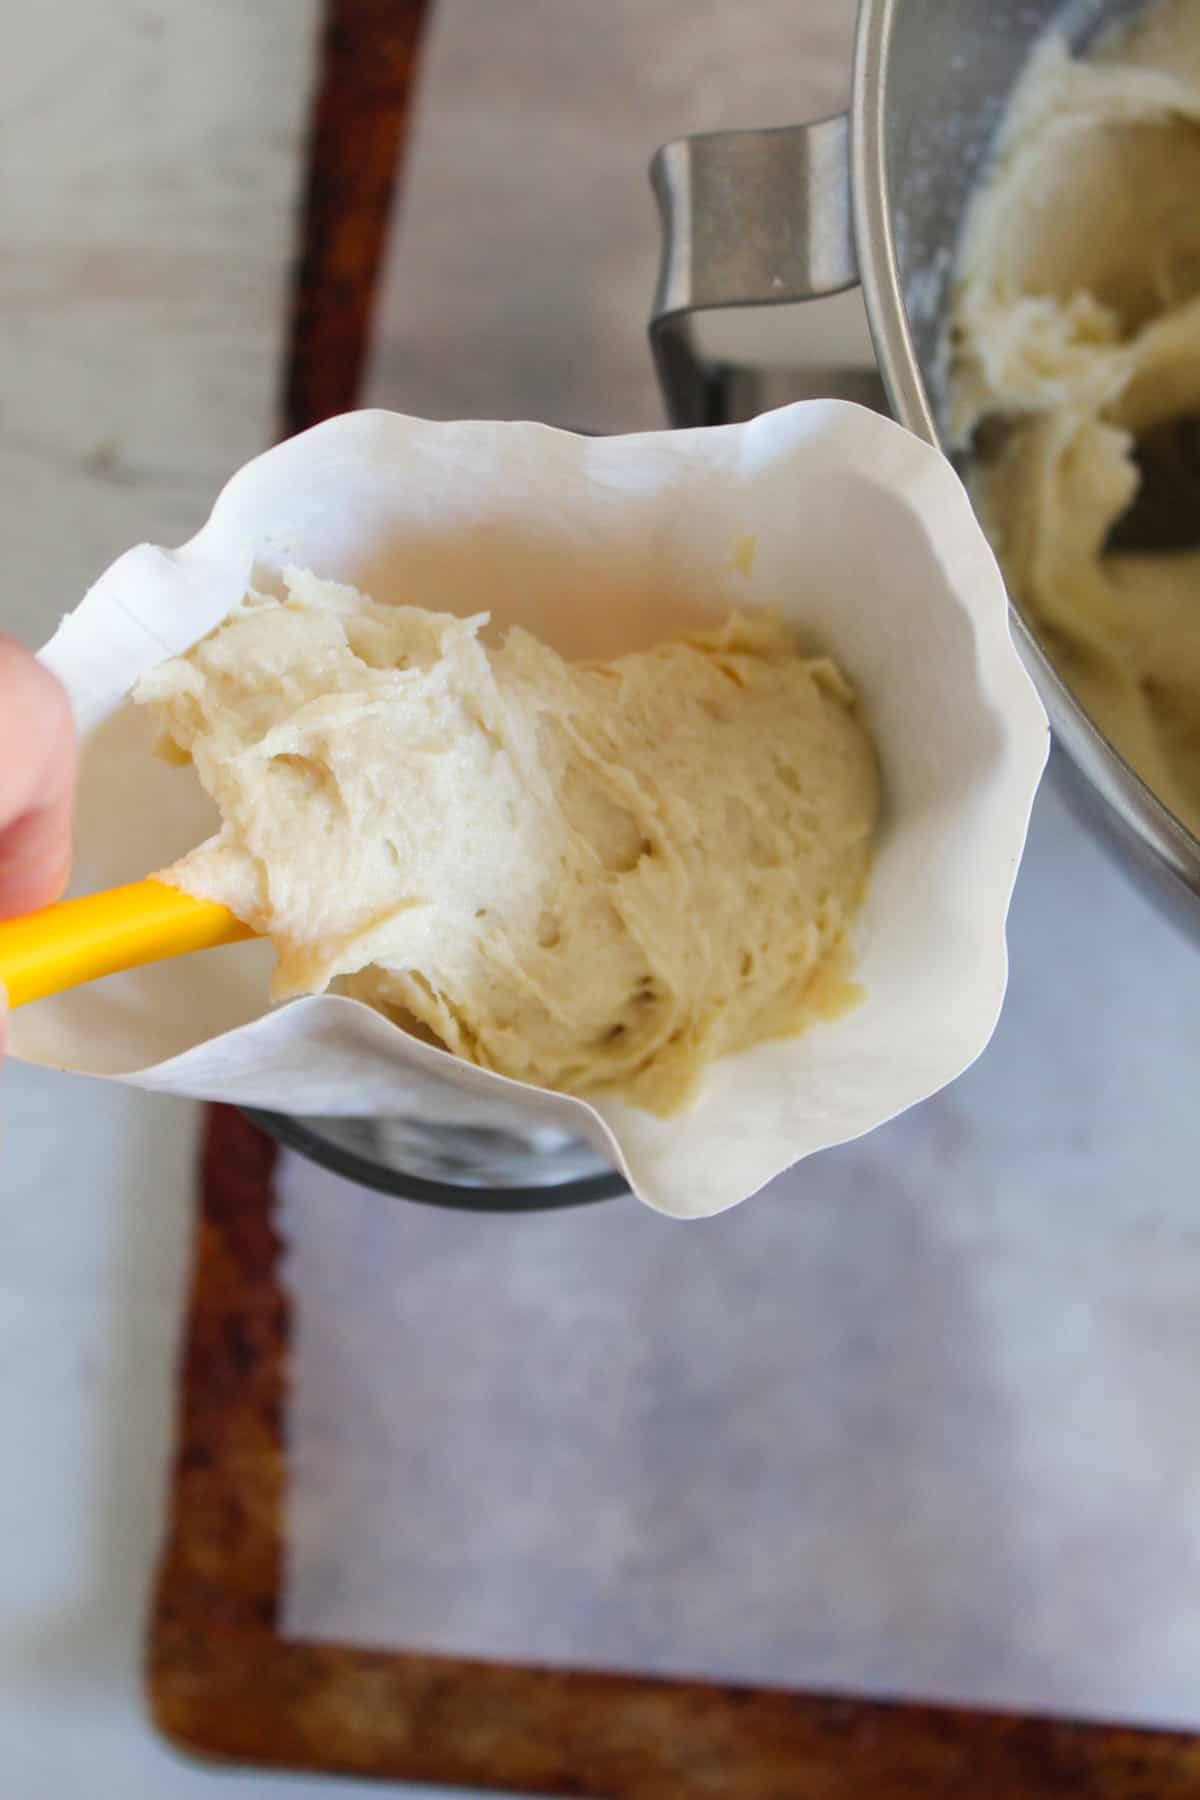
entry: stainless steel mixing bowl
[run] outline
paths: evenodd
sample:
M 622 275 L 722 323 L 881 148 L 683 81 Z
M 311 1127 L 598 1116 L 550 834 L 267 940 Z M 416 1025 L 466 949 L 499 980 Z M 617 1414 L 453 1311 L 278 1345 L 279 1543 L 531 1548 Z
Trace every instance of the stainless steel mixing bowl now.
M 1077 49 L 1142 10 L 1126 0 L 860 0 L 849 113 L 811 125 L 693 137 L 667 145 L 654 161 L 653 177 L 663 217 L 663 256 L 651 332 L 661 384 L 675 424 L 714 423 L 819 388 L 811 373 L 798 382 L 706 353 L 704 325 L 729 309 L 793 303 L 841 291 L 860 281 L 882 381 L 894 416 L 930 443 L 941 444 L 944 401 L 944 326 L 963 214 L 1009 96 L 1039 36 L 1053 23 Z M 1077 802 L 1173 915 L 1200 932 L 1200 842 L 1163 806 L 1102 734 L 1057 674 L 1015 605 L 1013 633 L 1049 714 L 1061 755 L 1054 760 Z M 853 395 L 862 387 L 861 370 L 848 381 L 834 371 L 830 389 Z

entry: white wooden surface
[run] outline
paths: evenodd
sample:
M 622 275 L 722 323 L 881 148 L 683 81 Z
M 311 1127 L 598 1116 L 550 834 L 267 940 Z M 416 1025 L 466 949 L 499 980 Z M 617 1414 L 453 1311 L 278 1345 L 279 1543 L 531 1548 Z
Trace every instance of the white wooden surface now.
M 42 0 L 9 13 L 0 75 L 0 533 L 5 563 L 0 628 L 37 644 L 112 556 L 139 539 L 178 542 L 200 523 L 225 475 L 269 440 L 298 154 L 310 69 L 315 0 Z M 0 1788 L 25 1800 L 226 1794 L 347 1792 L 346 1785 L 209 1774 L 160 1746 L 144 1719 L 138 1683 L 142 1622 L 161 1518 L 180 1304 L 192 1214 L 193 1109 L 11 1066 L 0 1080 Z

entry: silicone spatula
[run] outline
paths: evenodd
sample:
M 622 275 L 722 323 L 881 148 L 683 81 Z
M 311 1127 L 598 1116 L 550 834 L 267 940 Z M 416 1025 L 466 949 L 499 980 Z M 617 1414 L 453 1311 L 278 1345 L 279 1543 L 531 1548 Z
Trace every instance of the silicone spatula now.
M 0 922 L 0 979 L 12 1007 L 118 972 L 158 960 L 251 938 L 255 933 L 226 908 L 216 902 L 200 900 L 152 878 L 128 885 L 57 903 L 31 914 Z

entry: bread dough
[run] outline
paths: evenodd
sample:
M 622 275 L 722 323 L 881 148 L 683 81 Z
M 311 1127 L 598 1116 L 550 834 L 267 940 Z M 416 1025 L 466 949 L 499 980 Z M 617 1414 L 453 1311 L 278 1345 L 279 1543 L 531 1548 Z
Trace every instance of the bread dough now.
M 972 202 L 965 229 L 952 322 L 951 426 L 957 447 L 975 446 L 969 485 L 1014 595 L 1083 706 L 1152 789 L 1191 831 L 1200 836 L 1200 551 L 1107 553 L 1106 540 L 1138 489 L 1134 442 L 1166 421 L 1200 414 L 1200 0 L 1170 0 L 1154 8 L 1135 31 L 1076 61 L 1056 36 L 1041 43 L 1012 99 L 991 172 Z
M 828 658 L 806 659 L 774 615 L 732 615 L 722 627 L 609 663 L 572 664 L 520 629 L 493 648 L 480 637 L 486 621 L 375 603 L 353 590 L 292 570 L 282 599 L 251 595 L 214 634 L 144 678 L 134 697 L 157 707 L 171 753 L 189 760 L 221 809 L 222 831 L 165 874 L 188 892 L 222 901 L 276 944 L 275 997 L 322 991 L 331 981 L 474 1062 L 527 1082 L 577 1093 L 611 1089 L 663 1115 L 693 1099 L 709 1059 L 793 1031 L 851 997 L 844 935 L 864 888 L 880 795 L 875 754 L 845 678 Z

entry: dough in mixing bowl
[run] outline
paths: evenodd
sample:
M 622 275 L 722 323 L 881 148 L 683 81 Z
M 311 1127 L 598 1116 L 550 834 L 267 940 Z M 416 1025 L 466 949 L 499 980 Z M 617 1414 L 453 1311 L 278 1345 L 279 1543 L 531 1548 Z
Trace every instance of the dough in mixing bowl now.
M 1200 836 L 1200 550 L 1111 551 L 1106 540 L 1138 490 L 1135 442 L 1172 420 L 1200 415 L 1200 0 L 1169 0 L 1152 8 L 1136 31 L 1077 61 L 1054 36 L 1041 44 L 1013 97 L 992 170 L 972 202 L 963 242 L 952 326 L 952 431 L 959 448 L 974 443 L 971 490 L 1012 590 L 1067 682 L 1117 748 L 1179 819 Z
M 221 832 L 165 874 L 185 890 L 222 901 L 275 942 L 275 997 L 321 991 L 332 981 L 475 1063 L 531 1083 L 577 1093 L 611 1090 L 664 1115 L 692 1100 L 710 1058 L 794 1031 L 852 998 L 845 935 L 866 880 L 880 795 L 875 752 L 846 680 L 830 659 L 802 657 L 785 624 L 769 614 L 732 615 L 721 627 L 608 663 L 571 663 L 520 629 L 493 647 L 480 636 L 487 621 L 374 602 L 354 590 L 291 570 L 283 599 L 253 594 L 212 634 L 141 681 L 134 698 L 155 704 L 170 752 L 191 762 L 222 811 Z

